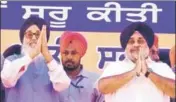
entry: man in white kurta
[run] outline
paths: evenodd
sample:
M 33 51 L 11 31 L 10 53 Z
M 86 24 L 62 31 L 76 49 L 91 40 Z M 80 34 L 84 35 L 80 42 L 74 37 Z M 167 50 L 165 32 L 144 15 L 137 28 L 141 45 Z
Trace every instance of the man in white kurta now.
M 105 94 L 105 101 L 108 102 L 170 102 L 170 97 L 168 96 L 175 97 L 175 75 L 172 71 L 170 67 L 166 64 L 165 63 L 152 61 L 149 56 L 149 48 L 151 48 L 153 44 L 154 38 L 154 34 L 152 30 L 149 26 L 144 23 L 135 23 L 130 25 L 122 32 L 121 37 L 121 44 L 122 46 L 125 50 L 125 59 L 126 60 L 109 63 L 98 81 L 98 88 L 101 92 Z

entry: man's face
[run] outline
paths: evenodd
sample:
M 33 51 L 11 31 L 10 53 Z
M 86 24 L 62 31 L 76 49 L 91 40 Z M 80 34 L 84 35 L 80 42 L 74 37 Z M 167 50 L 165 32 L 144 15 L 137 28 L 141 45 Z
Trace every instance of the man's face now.
M 65 49 L 63 52 L 61 52 L 62 63 L 64 67 L 65 70 L 72 71 L 78 68 L 80 64 L 81 57 L 79 53 L 77 52 L 75 47 L 71 44 L 68 44 L 70 45 L 66 48 Z
M 29 48 L 35 48 L 36 45 L 39 37 L 40 35 L 40 30 L 36 25 L 32 25 L 27 29 L 26 30 L 24 36 L 23 44 Z
M 127 57 L 131 60 L 135 62 L 138 58 L 139 53 L 139 49 L 141 48 L 144 49 L 143 55 L 145 55 L 145 58 L 148 57 L 149 51 L 149 49 L 146 41 L 142 35 L 137 31 L 135 31 L 131 37 L 128 42 L 125 50 Z

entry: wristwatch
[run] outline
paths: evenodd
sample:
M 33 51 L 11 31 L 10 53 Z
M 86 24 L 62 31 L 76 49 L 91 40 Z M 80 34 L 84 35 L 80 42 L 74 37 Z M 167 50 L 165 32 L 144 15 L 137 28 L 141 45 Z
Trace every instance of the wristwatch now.
M 149 67 L 146 73 L 145 72 L 145 77 L 147 77 L 148 79 L 149 74 L 154 71 L 150 68 Z

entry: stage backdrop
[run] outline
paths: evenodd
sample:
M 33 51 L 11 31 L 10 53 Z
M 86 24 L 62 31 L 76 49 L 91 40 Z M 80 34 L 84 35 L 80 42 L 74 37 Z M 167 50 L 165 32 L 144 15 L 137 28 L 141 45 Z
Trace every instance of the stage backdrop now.
M 27 1 L 1 1 L 1 54 L 8 47 L 14 44 L 20 44 L 19 39 L 19 30 L 22 24 L 29 16 L 34 15 L 44 18 L 50 25 L 51 31 L 51 36 L 49 42 L 49 48 L 55 59 L 59 61 L 59 38 L 63 31 L 76 31 L 82 33 L 88 41 L 88 49 L 86 55 L 82 58 L 82 63 L 87 70 L 96 72 L 101 73 L 108 62 L 112 62 L 118 60 L 122 58 L 120 55 L 124 52 L 121 48 L 119 39 L 120 33 L 124 27 L 128 25 L 132 22 L 145 22 L 151 26 L 155 32 L 159 37 L 159 47 L 162 49 L 170 49 L 175 43 L 175 2 L 170 1 L 164 2 L 165 1 L 149 2 L 141 2 L 137 1 L 135 2 L 127 1 L 115 2 L 85 1 L 47 1 L 43 2 Z

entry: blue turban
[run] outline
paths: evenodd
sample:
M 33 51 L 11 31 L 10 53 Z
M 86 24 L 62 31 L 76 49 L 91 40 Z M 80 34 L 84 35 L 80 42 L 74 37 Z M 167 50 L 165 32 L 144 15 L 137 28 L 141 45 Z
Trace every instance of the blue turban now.
M 150 26 L 145 23 L 141 22 L 135 22 L 137 23 L 133 23 L 127 26 L 121 33 L 120 38 L 120 42 L 123 49 L 125 49 L 128 42 L 130 38 L 133 34 L 136 30 L 137 31 L 140 32 L 142 36 L 143 36 L 147 43 L 149 48 L 151 48 L 154 42 L 154 32 Z
M 20 36 L 19 34 L 21 43 L 23 43 L 24 34 L 25 32 L 28 28 L 29 27 L 32 25 L 36 25 L 40 30 L 42 30 L 42 26 L 45 25 L 47 26 L 46 30 L 47 42 L 49 39 L 50 35 L 50 31 L 49 27 L 44 19 L 40 18 L 36 16 L 32 16 L 30 17 L 25 21 L 21 27 L 20 32 Z

